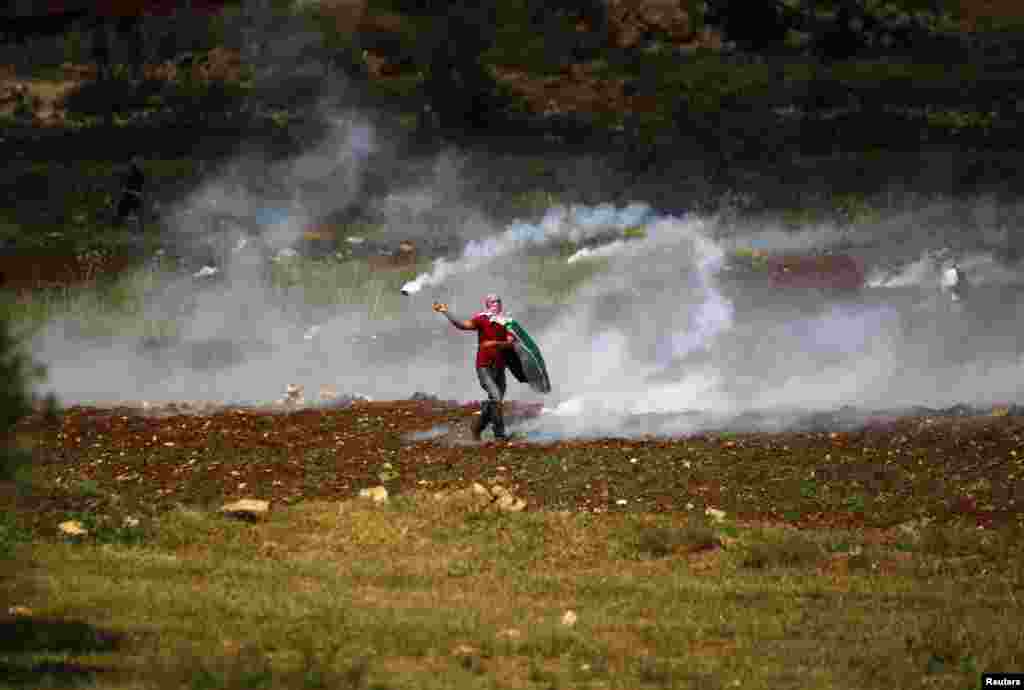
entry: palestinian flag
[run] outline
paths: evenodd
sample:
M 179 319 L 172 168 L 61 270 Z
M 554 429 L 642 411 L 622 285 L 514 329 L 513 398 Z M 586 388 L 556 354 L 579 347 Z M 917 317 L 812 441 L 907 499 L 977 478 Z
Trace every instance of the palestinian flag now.
M 506 363 L 515 378 L 522 383 L 526 383 L 538 393 L 551 393 L 551 386 L 545 363 L 539 348 L 524 328 L 515 319 L 504 319 L 504 325 L 517 338 L 512 352 L 506 355 Z

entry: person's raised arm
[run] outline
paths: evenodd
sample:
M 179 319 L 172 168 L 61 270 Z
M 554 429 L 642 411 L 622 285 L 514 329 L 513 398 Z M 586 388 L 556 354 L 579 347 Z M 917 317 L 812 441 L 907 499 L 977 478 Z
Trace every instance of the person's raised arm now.
M 455 327 L 460 330 L 476 330 L 475 324 L 470 320 L 459 320 L 454 318 L 450 313 L 447 304 L 440 303 L 433 306 L 434 310 L 445 315 L 452 324 Z

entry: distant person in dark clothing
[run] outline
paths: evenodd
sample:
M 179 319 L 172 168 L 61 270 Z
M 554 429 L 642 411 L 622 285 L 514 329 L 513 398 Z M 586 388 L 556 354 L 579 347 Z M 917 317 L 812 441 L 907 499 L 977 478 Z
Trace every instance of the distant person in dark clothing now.
M 134 217 L 137 223 L 141 224 L 143 219 L 143 209 L 144 193 L 146 178 L 141 166 L 141 159 L 137 156 L 132 158 L 130 167 L 122 177 L 121 184 L 121 195 L 117 209 L 117 223 L 124 223 L 128 217 Z

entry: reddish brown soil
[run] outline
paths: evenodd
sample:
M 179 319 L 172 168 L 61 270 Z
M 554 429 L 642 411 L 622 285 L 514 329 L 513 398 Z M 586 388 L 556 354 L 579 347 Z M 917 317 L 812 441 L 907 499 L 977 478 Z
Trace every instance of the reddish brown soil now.
M 126 256 L 107 256 L 98 260 L 72 254 L 60 253 L 39 253 L 20 252 L 12 255 L 0 256 L 0 287 L 15 290 L 33 289 L 43 287 L 78 286 L 90 283 L 98 278 L 112 276 L 136 263 L 137 259 Z
M 771 256 L 768 261 L 770 278 L 773 286 L 792 288 L 828 288 L 844 290 L 857 290 L 865 285 L 865 271 L 863 265 L 853 257 L 842 255 L 809 256 L 805 255 Z
M 251 496 L 285 504 L 305 499 L 341 500 L 355 496 L 359 490 L 383 483 L 393 494 L 419 489 L 438 490 L 496 478 L 528 501 L 529 508 L 570 508 L 595 512 L 623 510 L 683 512 L 691 502 L 722 507 L 742 523 L 877 530 L 880 541 L 889 526 L 926 513 L 937 521 L 986 527 L 1019 525 L 1024 509 L 1013 497 L 1021 495 L 1020 466 L 1024 458 L 1024 418 L 1011 415 L 964 418 L 907 418 L 849 433 L 756 433 L 722 439 L 712 434 L 688 438 L 572 440 L 541 445 L 522 442 L 473 444 L 466 437 L 475 406 L 423 401 L 360 402 L 343 409 L 266 410 L 228 409 L 191 413 L 174 408 L 143 416 L 138 409 L 72 407 L 56 422 L 37 415 L 19 424 L 20 439 L 33 443 L 39 486 L 29 494 L 0 490 L 0 506 L 14 507 L 45 534 L 70 515 L 102 509 L 139 516 L 180 504 L 218 506 L 224 501 Z M 831 495 L 863 496 L 870 504 L 867 509 L 800 496 L 800 485 L 812 475 L 815 489 Z M 508 403 L 509 422 L 538 413 L 537 406 Z M 414 442 L 406 435 L 440 425 L 451 425 L 447 433 Z M 92 480 L 102 491 L 94 496 L 81 492 L 81 480 Z M 388 462 L 396 476 L 381 479 Z M 629 496 L 629 508 L 621 508 L 617 498 Z M 558 466 L 569 461 L 571 472 Z

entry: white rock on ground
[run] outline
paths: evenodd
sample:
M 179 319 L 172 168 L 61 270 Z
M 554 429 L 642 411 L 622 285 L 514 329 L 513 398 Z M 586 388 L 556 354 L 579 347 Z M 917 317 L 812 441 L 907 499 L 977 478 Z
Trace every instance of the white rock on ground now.
M 480 650 L 472 646 L 464 644 L 459 644 L 452 651 L 452 656 L 461 658 L 468 657 L 476 657 L 480 652 Z
M 384 502 L 388 500 L 388 492 L 385 486 L 377 486 L 375 487 L 360 490 L 359 495 L 362 498 L 367 498 L 371 499 L 376 503 Z
M 499 510 L 510 512 L 519 512 L 526 508 L 526 503 L 523 499 L 515 497 L 510 494 L 505 494 L 497 498 L 494 504 Z
M 278 401 L 278 405 L 299 406 L 304 405 L 304 387 L 299 384 L 290 384 L 286 387 L 285 397 Z
M 527 502 L 523 499 L 515 496 L 507 489 L 499 484 L 488 488 L 478 482 L 475 482 L 469 487 L 452 491 L 450 493 L 438 492 L 433 495 L 436 501 L 446 501 L 450 500 L 468 503 L 482 509 L 487 509 L 491 508 L 508 512 L 519 512 L 527 508 Z
M 725 519 L 726 515 L 725 511 L 709 507 L 705 511 L 705 515 L 712 518 L 716 521 L 722 521 Z
M 64 534 L 71 536 L 83 536 L 88 534 L 87 530 L 85 530 L 81 522 L 74 520 L 62 522 L 58 525 L 58 529 Z
M 571 627 L 575 625 L 578 619 L 577 614 L 571 610 L 567 610 L 564 614 L 561 621 L 563 625 L 567 627 Z
M 241 499 L 241 500 L 225 505 L 220 509 L 221 513 L 234 517 L 253 520 L 262 519 L 268 514 L 270 505 L 269 501 L 254 499 Z

